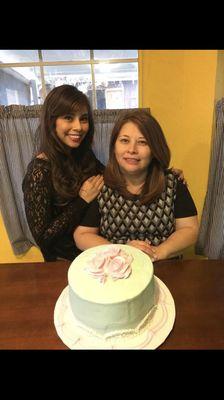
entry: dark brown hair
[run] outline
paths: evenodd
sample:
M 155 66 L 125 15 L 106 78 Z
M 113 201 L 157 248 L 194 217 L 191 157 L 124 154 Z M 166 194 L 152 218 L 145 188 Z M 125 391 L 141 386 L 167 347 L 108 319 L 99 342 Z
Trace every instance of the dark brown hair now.
M 72 85 L 64 85 L 56 87 L 47 95 L 42 108 L 40 120 L 40 126 L 38 130 L 39 140 L 39 145 L 37 154 L 44 153 L 47 157 L 51 164 L 52 178 L 53 185 L 58 194 L 66 199 L 71 198 L 77 195 L 81 185 L 86 179 L 95 173 L 96 166 L 96 162 L 91 149 L 94 131 L 94 124 L 92 111 L 87 96 Z M 89 129 L 85 137 L 77 149 L 72 149 L 65 145 L 58 137 L 56 133 L 56 118 L 69 114 L 75 114 L 83 110 L 87 111 L 88 115 Z
M 145 110 L 138 109 L 140 110 L 129 111 L 121 114 L 114 126 L 111 136 L 109 152 L 109 161 L 105 171 L 105 183 L 112 188 L 117 190 L 127 198 L 131 197 L 130 193 L 127 190 L 125 180 L 117 161 L 114 152 L 115 144 L 121 129 L 126 122 L 131 122 L 135 124 L 146 139 L 152 153 L 152 158 L 148 168 L 148 174 L 140 196 L 140 200 L 143 205 L 152 201 L 161 194 L 165 187 L 165 170 L 168 168 L 171 154 L 161 127 L 154 117 Z

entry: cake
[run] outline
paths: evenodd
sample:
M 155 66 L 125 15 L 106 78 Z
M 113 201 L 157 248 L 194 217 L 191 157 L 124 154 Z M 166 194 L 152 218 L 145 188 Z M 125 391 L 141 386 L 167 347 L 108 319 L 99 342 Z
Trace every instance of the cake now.
M 153 265 L 149 257 L 143 252 L 131 246 L 127 245 L 112 244 L 110 245 L 102 245 L 91 248 L 81 253 L 72 263 L 69 268 L 68 273 L 69 302 L 73 315 L 83 328 L 92 334 L 104 338 L 131 333 L 137 333 L 148 319 L 155 304 L 154 295 L 154 278 Z

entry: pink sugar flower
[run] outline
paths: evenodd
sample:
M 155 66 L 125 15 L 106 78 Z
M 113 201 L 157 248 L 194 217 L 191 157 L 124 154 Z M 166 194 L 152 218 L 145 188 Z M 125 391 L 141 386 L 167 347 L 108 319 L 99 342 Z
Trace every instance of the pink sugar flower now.
M 131 271 L 131 263 L 133 259 L 132 256 L 127 254 L 116 246 L 112 246 L 107 249 L 100 254 L 95 255 L 88 263 L 85 269 L 93 278 L 99 279 L 102 284 L 104 284 L 106 280 L 107 276 L 111 277 L 113 280 L 125 278 L 125 279 L 130 275 Z

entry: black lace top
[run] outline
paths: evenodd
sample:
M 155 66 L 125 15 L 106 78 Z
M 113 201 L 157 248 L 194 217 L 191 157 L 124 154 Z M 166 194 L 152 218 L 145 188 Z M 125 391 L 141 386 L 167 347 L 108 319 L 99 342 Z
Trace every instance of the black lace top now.
M 44 257 L 45 261 L 54 261 L 61 258 L 72 260 L 81 252 L 76 247 L 73 238 L 73 233 L 76 226 L 78 226 L 89 206 L 90 205 L 78 196 L 72 200 L 62 203 L 54 189 L 51 178 L 51 171 L 50 162 L 43 159 L 35 158 L 28 166 L 26 175 L 23 181 L 22 187 L 24 194 L 24 202 L 27 221 L 31 232 Z M 104 166 L 96 159 L 96 169 L 91 175 L 102 172 Z

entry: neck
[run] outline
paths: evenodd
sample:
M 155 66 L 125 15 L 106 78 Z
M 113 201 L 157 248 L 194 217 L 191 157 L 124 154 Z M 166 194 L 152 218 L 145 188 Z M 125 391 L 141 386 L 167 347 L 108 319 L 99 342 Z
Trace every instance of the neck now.
M 147 174 L 146 173 L 136 176 L 125 176 L 125 179 L 128 191 L 133 194 L 137 194 L 141 192 L 141 190 L 144 185 L 146 178 Z
M 124 175 L 125 181 L 127 184 L 128 185 L 130 184 L 135 186 L 140 185 L 145 182 L 147 176 L 147 172 L 142 172 L 144 173 L 134 174 L 126 174 Z

